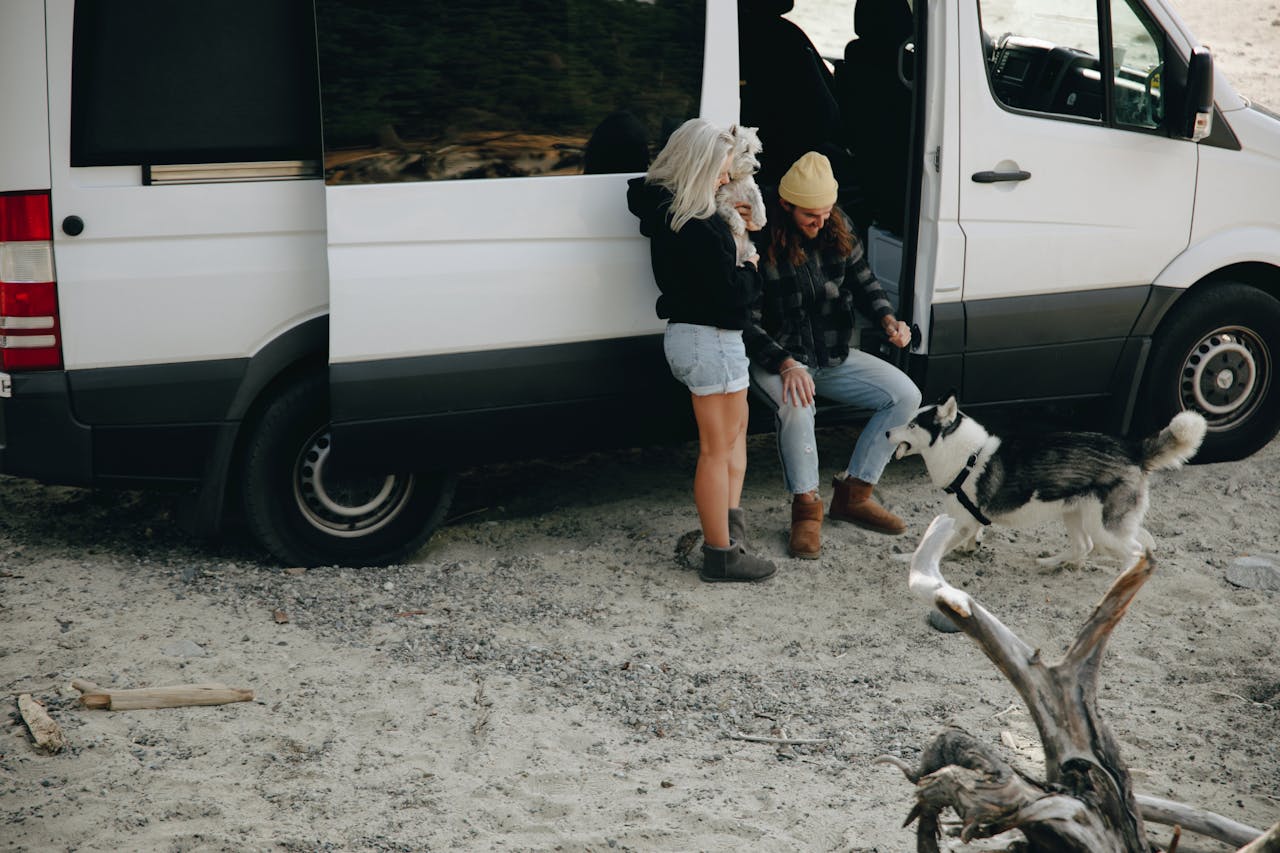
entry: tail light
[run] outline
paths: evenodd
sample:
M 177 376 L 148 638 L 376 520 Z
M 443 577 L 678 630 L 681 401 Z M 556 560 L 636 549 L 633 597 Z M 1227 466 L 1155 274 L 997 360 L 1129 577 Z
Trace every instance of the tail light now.
M 0 370 L 56 369 L 61 366 L 61 343 L 53 260 L 51 207 L 48 191 L 0 193 Z

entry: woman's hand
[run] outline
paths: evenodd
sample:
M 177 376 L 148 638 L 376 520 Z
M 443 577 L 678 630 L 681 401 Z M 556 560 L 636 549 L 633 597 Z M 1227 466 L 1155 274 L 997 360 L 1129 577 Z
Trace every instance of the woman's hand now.
M 909 345 L 911 341 L 911 331 L 905 322 L 898 320 L 892 315 L 886 315 L 881 323 L 890 343 L 899 348 L 903 348 Z
M 815 390 L 815 385 L 812 377 L 806 367 L 792 358 L 788 358 L 780 367 L 780 375 L 783 386 L 782 401 L 800 407 L 813 405 Z

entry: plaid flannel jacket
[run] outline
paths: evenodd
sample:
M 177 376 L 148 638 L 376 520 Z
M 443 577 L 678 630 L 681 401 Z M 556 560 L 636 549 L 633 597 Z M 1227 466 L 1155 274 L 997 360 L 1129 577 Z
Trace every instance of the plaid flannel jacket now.
M 776 267 L 762 260 L 763 294 L 753 308 L 751 326 L 744 331 L 744 341 L 749 355 L 755 363 L 774 373 L 779 372 L 781 365 L 789 356 L 812 368 L 829 367 L 842 363 L 849 354 L 849 344 L 855 323 L 854 308 L 878 321 L 893 312 L 892 306 L 866 260 L 864 246 L 854 233 L 852 254 L 845 258 L 830 251 L 808 250 L 806 262 L 797 268 L 781 260 Z

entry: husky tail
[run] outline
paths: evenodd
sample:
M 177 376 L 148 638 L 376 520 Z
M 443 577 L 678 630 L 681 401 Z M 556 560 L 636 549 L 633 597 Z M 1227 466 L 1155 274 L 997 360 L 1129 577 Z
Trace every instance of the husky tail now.
M 1143 440 L 1141 466 L 1145 472 L 1180 467 L 1196 454 L 1204 438 L 1207 427 L 1205 419 L 1199 413 L 1183 411 L 1173 417 L 1170 423 L 1158 433 Z

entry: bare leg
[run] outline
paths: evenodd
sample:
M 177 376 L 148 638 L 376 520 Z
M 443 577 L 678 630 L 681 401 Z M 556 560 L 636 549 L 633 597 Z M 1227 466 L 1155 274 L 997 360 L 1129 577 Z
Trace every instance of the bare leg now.
M 730 508 L 736 508 L 740 506 L 747 465 L 746 438 L 748 419 L 748 406 L 745 390 L 740 396 L 740 422 L 730 458 L 729 471 L 729 484 L 728 499 Z
M 743 415 L 741 411 L 746 405 L 746 390 L 732 394 L 697 396 L 692 397 L 693 408 L 699 431 L 699 454 L 694 482 L 694 497 L 705 541 L 710 546 L 724 548 L 729 547 L 728 514 L 732 489 L 734 485 L 731 473 L 734 451 L 742 426 Z M 740 497 L 742 481 L 738 478 L 734 497 Z M 745 443 L 741 451 L 745 455 Z

